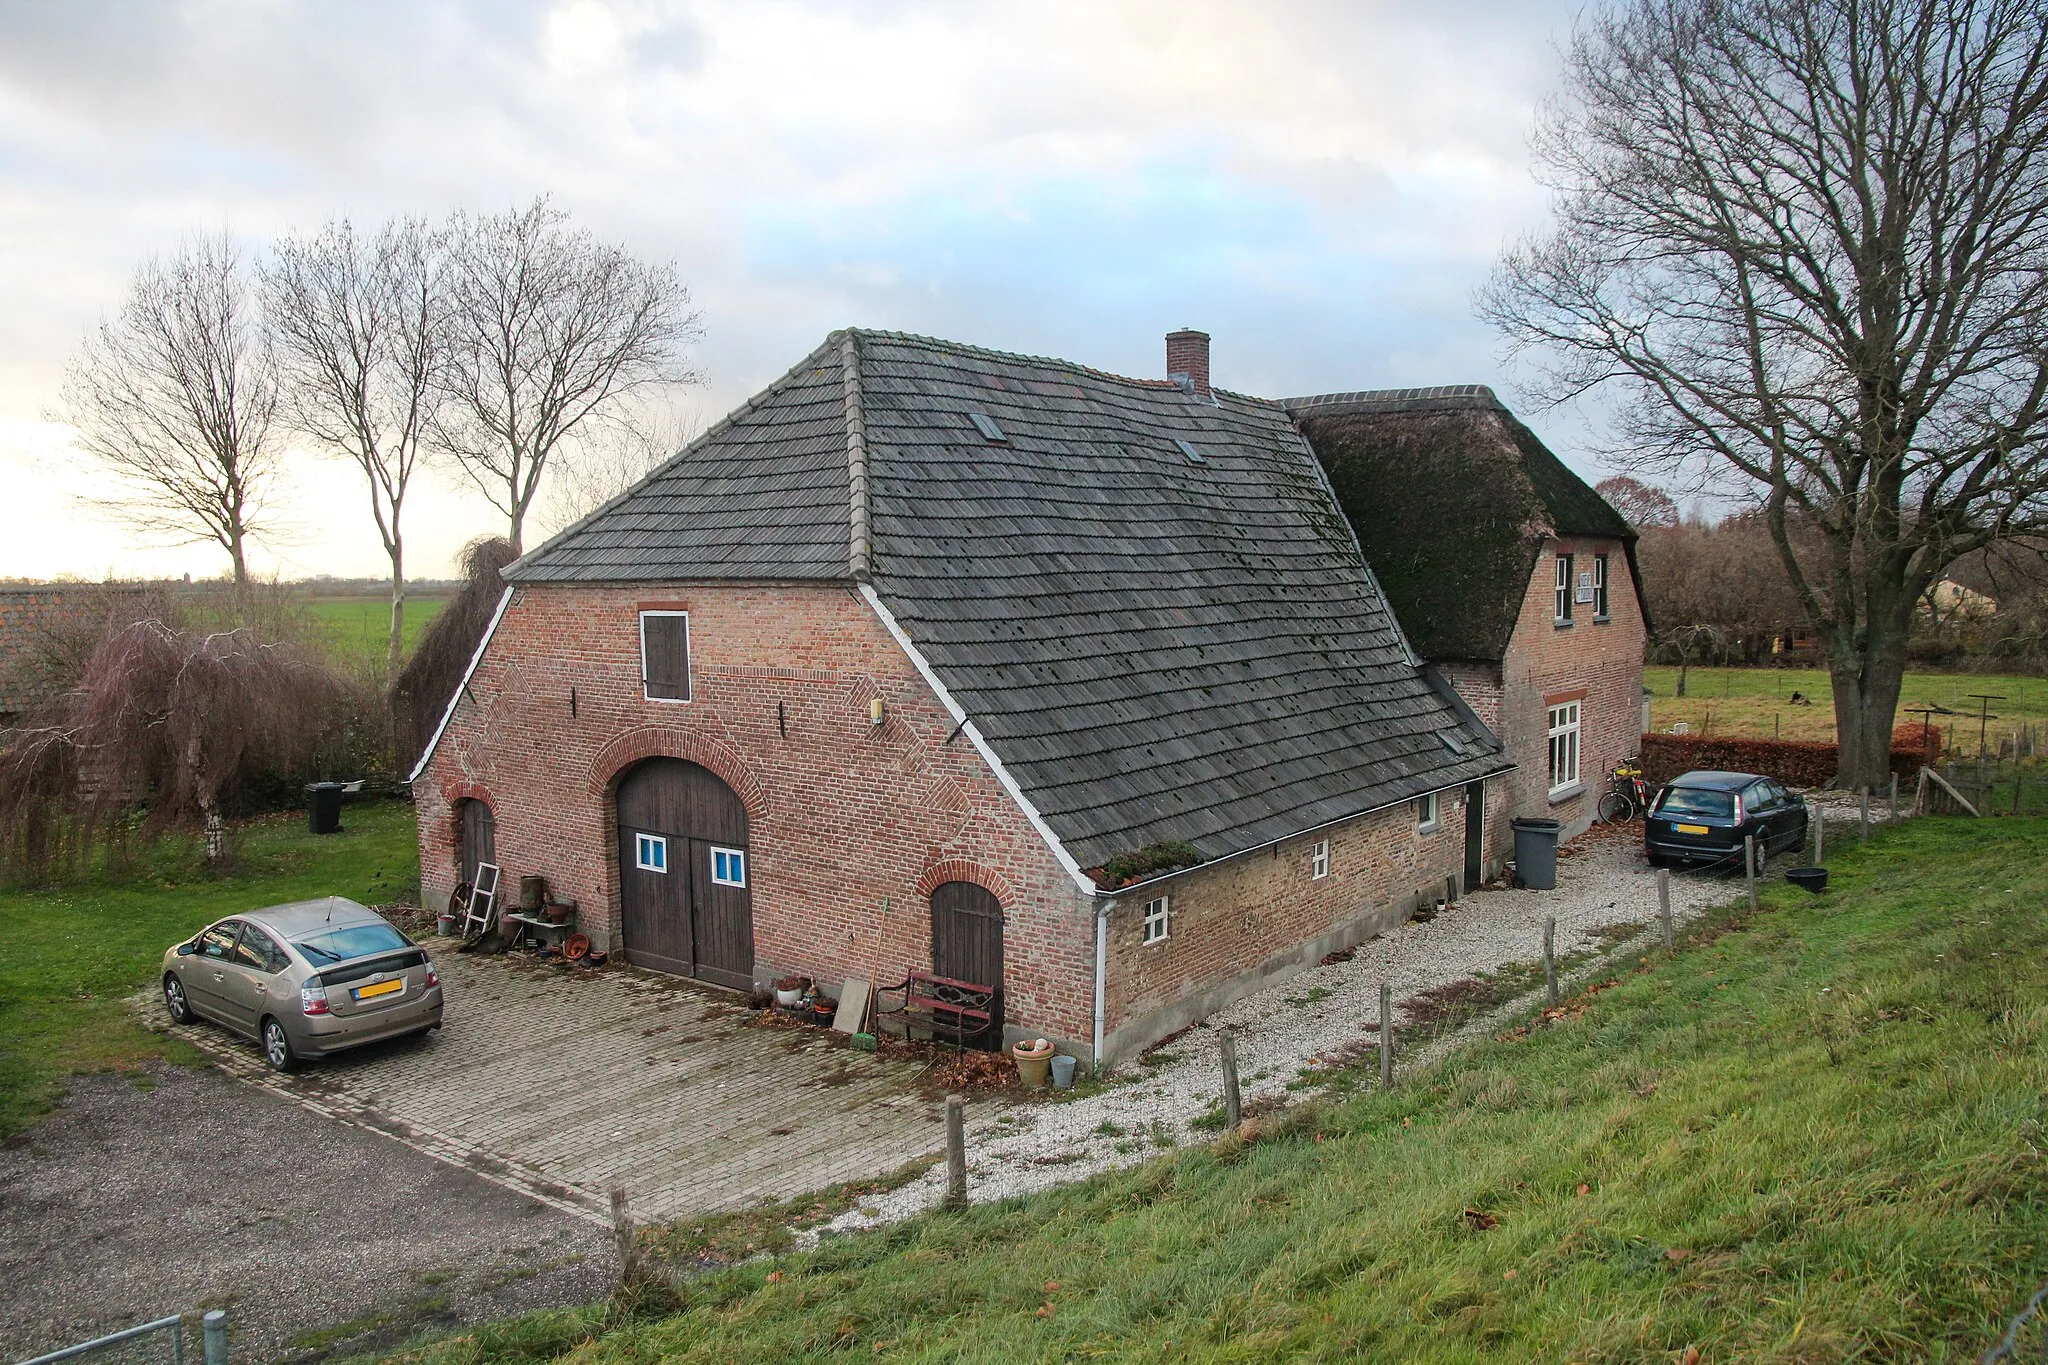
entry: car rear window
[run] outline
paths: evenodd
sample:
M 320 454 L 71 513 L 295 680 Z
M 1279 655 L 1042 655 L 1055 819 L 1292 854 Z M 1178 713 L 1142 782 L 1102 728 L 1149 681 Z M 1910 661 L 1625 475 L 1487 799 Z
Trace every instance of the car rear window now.
M 319 966 L 411 946 L 410 942 L 394 927 L 381 921 L 342 925 L 292 940 L 293 945 L 314 965 Z
M 1734 793 L 1723 790 L 1675 787 L 1667 789 L 1658 806 L 1658 813 L 1667 816 L 1689 816 L 1731 819 L 1734 813 Z
M 402 971 L 425 965 L 428 959 L 423 951 L 414 949 L 406 953 L 360 960 L 352 964 L 332 968 L 318 974 L 312 981 L 324 987 L 340 986 L 383 972 Z

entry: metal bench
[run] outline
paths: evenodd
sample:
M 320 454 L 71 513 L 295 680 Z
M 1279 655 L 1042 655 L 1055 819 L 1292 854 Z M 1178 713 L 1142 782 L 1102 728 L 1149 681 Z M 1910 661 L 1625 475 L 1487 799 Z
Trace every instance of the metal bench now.
M 930 972 L 910 971 L 902 982 L 877 988 L 876 1027 L 887 1017 L 895 1016 L 908 1037 L 911 1029 L 921 1029 L 963 1047 L 972 1041 L 981 1041 L 1000 1026 L 993 1012 L 997 987 L 949 978 Z M 893 1006 L 881 1006 L 879 996 L 890 993 L 901 994 L 901 1002 Z

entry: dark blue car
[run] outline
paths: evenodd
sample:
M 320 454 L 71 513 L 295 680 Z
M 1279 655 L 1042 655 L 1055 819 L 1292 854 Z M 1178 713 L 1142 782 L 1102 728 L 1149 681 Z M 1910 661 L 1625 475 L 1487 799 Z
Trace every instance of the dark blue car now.
M 1676 778 L 1659 791 L 1645 819 L 1645 851 L 1652 866 L 1705 863 L 1740 870 L 1745 836 L 1756 836 L 1761 858 L 1802 847 L 1808 832 L 1808 812 L 1804 802 L 1773 779 L 1759 775 L 1719 771 L 1693 771 Z

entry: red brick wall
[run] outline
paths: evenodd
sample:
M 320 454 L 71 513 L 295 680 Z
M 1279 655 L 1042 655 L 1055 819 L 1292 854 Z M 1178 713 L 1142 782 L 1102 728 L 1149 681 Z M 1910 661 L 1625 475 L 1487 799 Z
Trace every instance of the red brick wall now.
M 518 591 L 429 766 L 417 784 L 423 888 L 432 905 L 456 882 L 456 801 L 474 795 L 491 804 L 505 882 L 536 872 L 579 903 L 579 924 L 600 947 L 619 944 L 617 848 L 612 793 L 619 774 L 638 759 L 661 754 L 696 761 L 722 776 L 747 805 L 757 980 L 791 970 L 832 982 L 869 975 L 878 956 L 885 981 L 930 962 L 928 891 L 944 879 L 976 880 L 994 892 L 1006 909 L 1005 986 L 1010 1018 L 1027 1029 L 1086 1044 L 1093 1030 L 1093 911 L 964 735 L 946 743 L 955 725 L 867 605 L 845 588 L 700 586 L 583 587 L 527 585 Z M 641 697 L 637 610 L 655 604 L 690 610 L 692 701 L 680 704 Z M 870 724 L 869 702 L 884 699 L 886 723 Z
M 1317 960 L 1325 953 L 1362 940 L 1405 921 L 1417 904 L 1443 897 L 1445 879 L 1462 871 L 1464 809 L 1461 791 L 1441 794 L 1436 831 L 1421 833 L 1412 802 L 1142 888 L 1122 891 L 1111 917 L 1105 1054 L 1113 1061 L 1132 1055 L 1154 1041 Z M 1169 897 L 1169 936 L 1149 946 L 1141 940 L 1145 903 L 1162 893 Z M 1330 845 L 1330 875 L 1312 879 L 1312 845 L 1326 838 Z
M 1500 721 L 1496 728 L 1518 770 L 1504 778 L 1509 815 L 1560 819 L 1567 838 L 1587 828 L 1615 763 L 1639 748 L 1645 627 L 1622 544 L 1588 538 L 1547 541 L 1537 560 L 1501 669 Z M 1581 715 L 1580 794 L 1552 803 L 1547 790 L 1548 752 L 1546 698 L 1583 691 Z M 1575 603 L 1573 624 L 1563 629 L 1554 624 L 1554 556 L 1563 551 L 1576 555 L 1574 570 L 1590 568 L 1593 554 L 1608 554 L 1610 619 L 1596 622 L 1591 604 Z M 1506 819 L 1497 822 L 1489 838 L 1489 852 L 1498 856 L 1513 845 Z

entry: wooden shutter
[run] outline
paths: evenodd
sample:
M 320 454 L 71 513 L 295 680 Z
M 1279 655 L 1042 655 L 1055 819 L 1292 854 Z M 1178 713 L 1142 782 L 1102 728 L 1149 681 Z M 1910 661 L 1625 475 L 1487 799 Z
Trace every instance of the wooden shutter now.
M 689 700 L 689 673 L 687 616 L 679 613 L 642 613 L 641 618 L 644 694 L 651 699 Z

